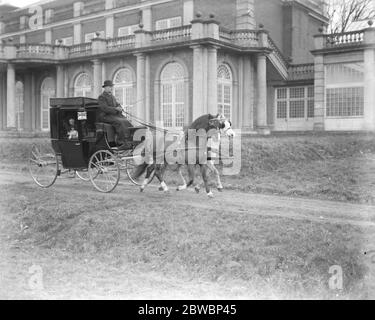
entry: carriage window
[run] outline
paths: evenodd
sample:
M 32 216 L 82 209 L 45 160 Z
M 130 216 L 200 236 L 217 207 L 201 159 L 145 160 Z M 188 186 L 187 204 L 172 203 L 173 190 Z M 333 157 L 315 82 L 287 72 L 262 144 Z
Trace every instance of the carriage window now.
M 73 141 L 83 139 L 94 138 L 96 130 L 95 125 L 96 114 L 95 110 L 86 111 L 86 118 L 80 118 L 77 111 L 61 110 L 59 117 L 61 120 L 59 131 L 59 139 L 67 140 L 71 140 Z

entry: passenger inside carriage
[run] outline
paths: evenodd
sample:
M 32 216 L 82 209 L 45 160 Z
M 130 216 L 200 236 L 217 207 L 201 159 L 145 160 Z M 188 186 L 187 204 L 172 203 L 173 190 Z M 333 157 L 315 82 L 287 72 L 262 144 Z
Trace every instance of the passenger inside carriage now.
M 78 139 L 78 127 L 77 127 L 75 119 L 71 117 L 69 117 L 69 118 L 64 124 L 66 135 L 66 137 L 70 140 Z

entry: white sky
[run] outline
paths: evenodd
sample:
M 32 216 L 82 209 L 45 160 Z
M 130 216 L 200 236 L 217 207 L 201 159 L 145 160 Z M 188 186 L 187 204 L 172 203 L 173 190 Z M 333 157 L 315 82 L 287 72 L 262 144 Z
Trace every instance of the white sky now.
M 30 5 L 41 1 L 39 0 L 4 0 L 0 0 L 0 3 L 5 3 L 19 7 L 22 7 Z

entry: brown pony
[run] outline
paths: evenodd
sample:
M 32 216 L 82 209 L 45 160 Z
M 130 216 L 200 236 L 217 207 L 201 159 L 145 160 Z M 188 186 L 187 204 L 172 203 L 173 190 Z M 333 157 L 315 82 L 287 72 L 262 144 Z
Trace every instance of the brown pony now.
M 147 169 L 146 177 L 140 189 L 142 193 L 149 182 L 150 177 L 153 172 L 158 179 L 161 185 L 159 189 L 162 191 L 169 191 L 164 179 L 167 166 L 173 164 L 177 164 L 178 171 L 183 183 L 177 189 L 178 191 L 186 189 L 191 186 L 195 187 L 196 192 L 199 192 L 200 186 L 195 181 L 196 176 L 195 171 L 196 166 L 199 165 L 206 192 L 209 197 L 213 197 L 213 194 L 208 183 L 208 175 L 209 169 L 215 173 L 217 183 L 217 187 L 220 192 L 223 189 L 218 171 L 214 165 L 214 162 L 211 157 L 209 145 L 212 140 L 220 141 L 220 135 L 225 134 L 230 137 L 234 136 L 230 121 L 220 114 L 216 115 L 207 114 L 202 116 L 197 119 L 187 128 L 180 135 L 174 143 L 178 148 L 173 149 L 175 152 L 172 162 L 167 157 L 171 155 L 168 150 L 172 143 L 166 140 L 164 134 L 158 141 L 154 140 L 156 146 L 164 146 L 156 150 L 163 150 L 160 152 L 153 152 L 153 161 L 149 164 L 145 163 L 137 171 L 140 175 Z M 181 170 L 183 164 L 187 165 L 189 180 L 187 184 Z M 192 139 L 188 135 L 192 132 L 198 133 Z

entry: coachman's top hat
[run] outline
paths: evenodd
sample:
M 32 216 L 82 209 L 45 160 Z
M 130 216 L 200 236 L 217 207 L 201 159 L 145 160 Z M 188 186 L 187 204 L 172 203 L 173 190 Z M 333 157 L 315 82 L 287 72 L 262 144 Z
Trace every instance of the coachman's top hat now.
M 108 86 L 113 87 L 113 82 L 110 80 L 105 80 L 103 86 L 102 87 L 104 88 Z

